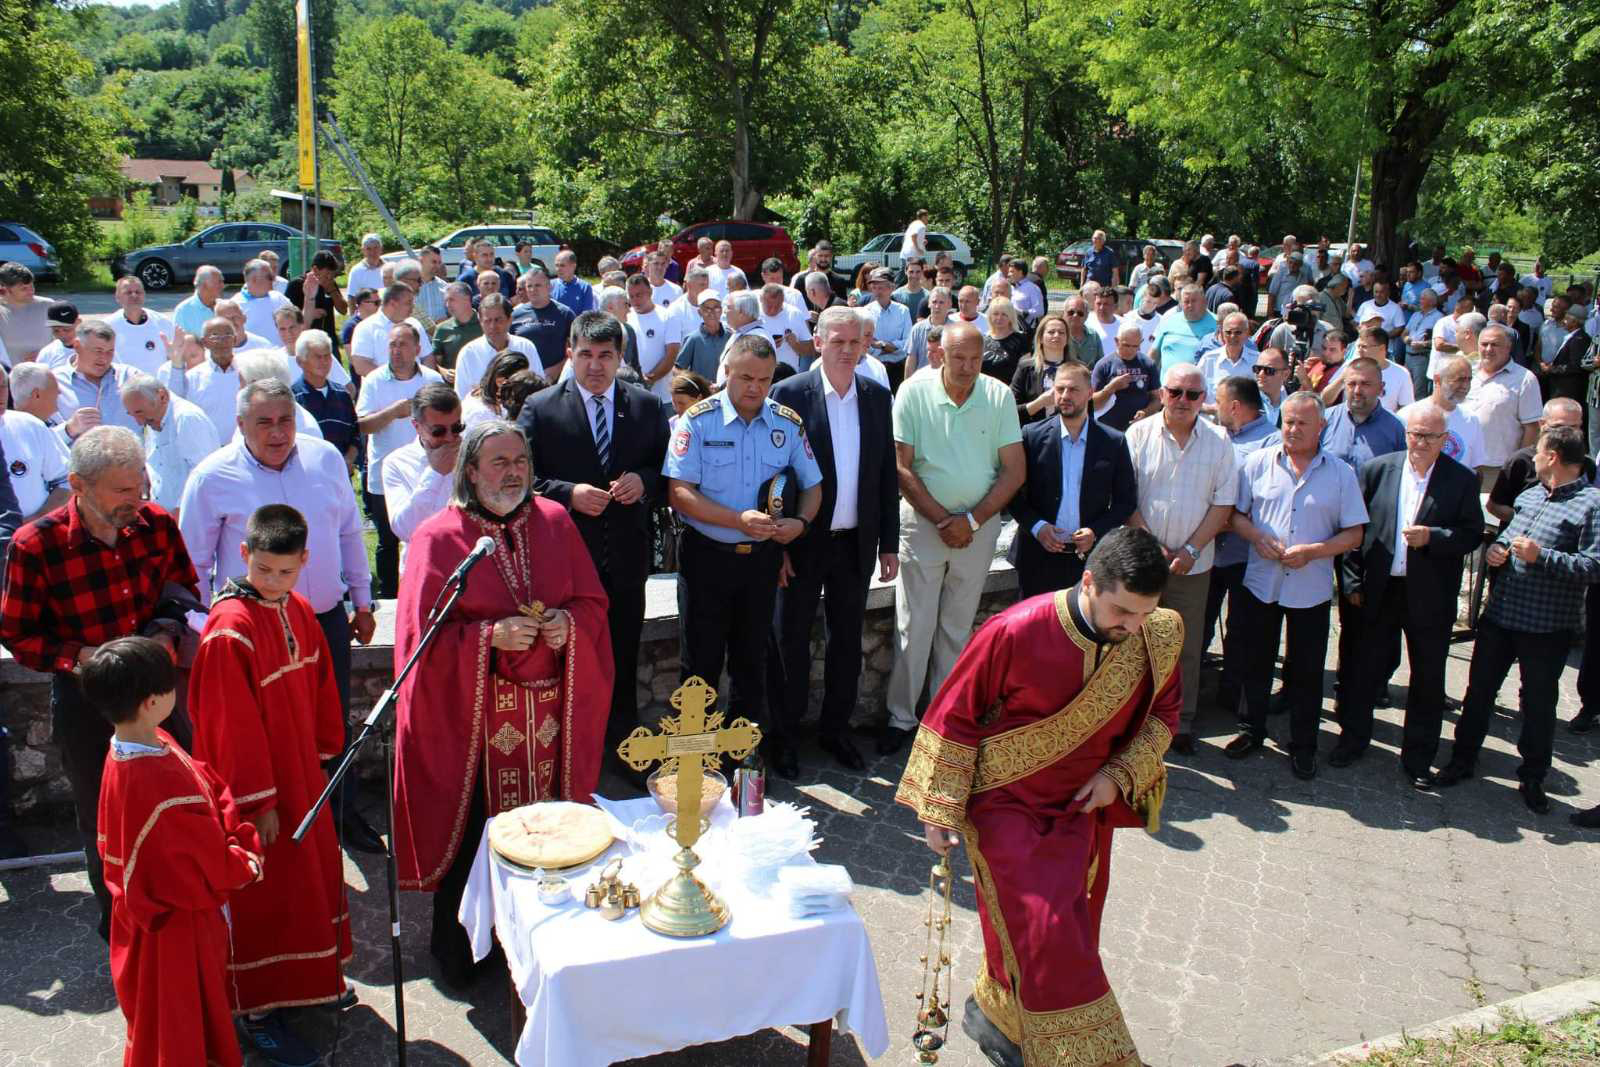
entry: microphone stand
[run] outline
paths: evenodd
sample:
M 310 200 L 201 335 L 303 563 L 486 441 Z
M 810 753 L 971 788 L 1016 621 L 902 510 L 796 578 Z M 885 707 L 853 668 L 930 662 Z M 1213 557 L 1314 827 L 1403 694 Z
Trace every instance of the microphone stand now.
M 442 608 L 431 616 L 432 620 L 422 639 L 392 684 L 381 696 L 366 719 L 362 730 L 351 744 L 320 795 L 290 837 L 296 844 L 300 843 L 354 764 L 364 745 L 379 727 L 383 727 L 385 786 L 388 809 L 388 833 L 384 836 L 386 876 L 391 940 L 391 957 L 397 1041 L 397 1063 L 402 1067 L 407 1064 L 407 1036 L 403 984 L 403 971 L 397 878 L 393 847 L 395 827 L 392 742 L 393 723 L 384 721 L 396 702 L 399 689 L 464 591 L 467 571 L 453 576 L 441 595 L 448 590 L 449 596 Z

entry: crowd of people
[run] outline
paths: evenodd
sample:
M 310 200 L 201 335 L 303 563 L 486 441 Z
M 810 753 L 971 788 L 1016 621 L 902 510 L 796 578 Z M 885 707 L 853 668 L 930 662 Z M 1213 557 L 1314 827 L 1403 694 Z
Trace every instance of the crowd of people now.
M 955 742 L 918 734 L 925 706 L 1004 698 L 1004 685 L 960 669 L 1005 528 L 1020 595 L 1100 662 L 1101 646 L 1153 625 L 1172 660 L 1140 759 L 1199 756 L 1208 715 L 1236 727 L 1220 753 L 1245 760 L 1266 747 L 1269 718 L 1286 711 L 1289 769 L 1301 780 L 1364 758 L 1404 644 L 1409 673 L 1399 769 L 1421 791 L 1453 786 L 1474 774 L 1496 695 L 1513 662 L 1522 671 L 1519 788 L 1529 809 L 1545 814 L 1560 675 L 1574 644 L 1584 647 L 1575 733 L 1600 719 L 1600 490 L 1594 488 L 1596 302 L 1592 289 L 1463 251 L 1393 266 L 1288 238 L 1267 270 L 1240 239 L 1191 241 L 1170 265 L 1150 246 L 1128 277 L 1097 231 L 1081 287 L 1050 309 L 1047 259 L 1005 254 L 981 284 L 965 284 L 948 255 L 927 256 L 925 212 L 906 228 L 899 263 L 839 271 L 824 240 L 792 277 L 770 259 L 749 279 L 726 242 L 704 241 L 686 265 L 657 249 L 632 276 L 605 258 L 592 285 L 563 250 L 549 276 L 524 247 L 508 262 L 477 241 L 453 281 L 432 245 L 395 263 L 372 234 L 348 270 L 326 251 L 290 281 L 267 252 L 242 265 L 243 288 L 225 297 L 222 264 L 203 267 L 171 317 L 148 309 L 137 277 L 116 282 L 118 311 L 101 320 L 37 295 L 26 267 L 0 264 L 1 536 L 7 543 L 0 640 L 20 663 L 52 676 L 52 720 L 113 959 L 149 950 L 149 914 L 233 902 L 232 981 L 196 990 L 195 1019 L 235 1012 L 250 1042 L 276 1063 L 313 1062 L 279 1008 L 350 1000 L 338 968 L 350 945 L 336 850 L 385 847 L 346 792 L 302 859 L 285 842 L 349 738 L 351 644 L 374 638 L 374 600 L 397 598 L 396 663 L 415 648 L 448 577 L 479 535 L 496 541 L 492 580 L 468 597 L 401 697 L 395 833 L 403 887 L 435 892 L 432 948 L 448 981 L 468 981 L 474 964 L 455 914 L 484 819 L 509 806 L 555 797 L 587 800 L 602 772 L 642 784 L 614 752 L 640 721 L 636 680 L 647 578 L 665 567 L 678 572 L 681 674 L 731 680 L 730 706 L 763 727 L 762 757 L 780 778 L 799 776 L 805 718 L 820 703 L 817 748 L 846 769 L 866 768 L 854 734 L 868 588 L 874 578 L 895 588 L 894 655 L 875 752 L 931 761 Z M 163 791 L 188 791 L 205 834 L 162 830 L 152 850 L 214 849 L 203 879 L 170 892 L 134 883 L 133 853 L 163 810 Z M 1487 590 L 1466 612 L 1477 637 L 1450 756 L 1437 763 L 1447 705 L 1445 664 L 1465 582 Z M 1336 745 L 1319 754 L 1323 665 L 1337 611 Z M 1153 772 L 1128 762 L 1118 782 L 1129 809 L 1147 803 Z M 165 1009 L 129 1007 L 130 1041 L 158 1042 Z M 205 960 L 230 949 L 209 918 L 185 934 Z M 812 698 L 812 628 L 826 620 L 820 691 Z M 204 1029 L 206 1060 L 237 1062 L 220 1030 Z M 1215 698 L 1202 704 L 1200 680 L 1219 629 Z M 931 837 L 949 811 L 917 787 Z M 131 761 L 170 753 L 161 777 Z M 1600 806 L 1572 818 L 1600 828 Z

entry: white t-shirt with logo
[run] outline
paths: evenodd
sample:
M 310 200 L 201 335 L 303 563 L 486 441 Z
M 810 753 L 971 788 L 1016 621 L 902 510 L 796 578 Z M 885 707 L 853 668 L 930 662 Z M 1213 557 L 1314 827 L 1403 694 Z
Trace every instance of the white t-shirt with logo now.
M 1481 425 L 1476 417 L 1459 405 L 1445 415 L 1447 433 L 1441 453 L 1471 469 L 1483 466 L 1485 446 Z M 1409 410 L 1420 405 L 1438 408 L 1429 400 L 1423 400 L 1403 408 L 1396 414 L 1404 421 Z
M 64 443 L 37 417 L 21 411 L 6 411 L 0 419 L 0 441 L 3 441 L 8 474 L 22 517 L 30 516 L 44 504 L 52 489 L 65 485 L 68 473 L 68 454 Z
M 675 283 L 665 279 L 660 285 L 652 287 L 652 301 L 659 308 L 667 308 L 683 294 L 683 289 Z
M 679 318 L 669 314 L 664 307 L 654 306 L 649 312 L 642 314 L 630 308 L 626 321 L 635 329 L 641 373 L 648 375 L 664 360 L 668 344 L 681 344 L 683 335 Z M 652 392 L 670 404 L 672 375 L 668 373 L 657 380 L 651 387 Z
M 136 325 L 128 321 L 124 313 L 120 311 L 105 320 L 116 335 L 115 362 L 131 366 L 153 376 L 160 367 L 168 362 L 168 347 L 173 341 L 176 332 L 172 320 L 157 312 L 146 310 L 144 322 Z

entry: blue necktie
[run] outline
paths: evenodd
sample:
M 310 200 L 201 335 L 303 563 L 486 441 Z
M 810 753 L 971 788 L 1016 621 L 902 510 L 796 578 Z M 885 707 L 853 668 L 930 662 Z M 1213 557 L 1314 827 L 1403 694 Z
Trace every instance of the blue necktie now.
M 596 409 L 595 442 L 600 464 L 603 471 L 609 469 L 609 457 L 610 437 L 604 397 L 596 394 L 593 398 Z

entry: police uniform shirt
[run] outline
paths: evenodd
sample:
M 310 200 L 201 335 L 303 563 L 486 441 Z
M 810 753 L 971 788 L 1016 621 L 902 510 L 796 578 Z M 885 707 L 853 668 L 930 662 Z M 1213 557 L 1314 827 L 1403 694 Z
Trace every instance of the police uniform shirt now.
M 759 486 L 786 468 L 792 468 L 800 489 L 809 489 L 821 482 L 821 473 L 803 429 L 802 419 L 796 412 L 767 398 L 757 416 L 748 422 L 740 417 L 725 391 L 690 406 L 679 421 L 662 470 L 667 477 L 693 484 L 707 499 L 738 512 L 756 508 Z M 683 520 L 706 537 L 729 544 L 750 540 L 741 529 L 709 524 L 685 515 Z

